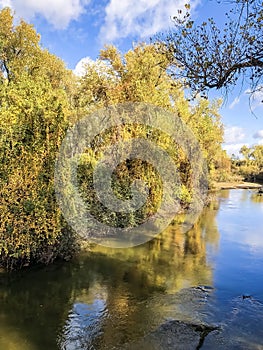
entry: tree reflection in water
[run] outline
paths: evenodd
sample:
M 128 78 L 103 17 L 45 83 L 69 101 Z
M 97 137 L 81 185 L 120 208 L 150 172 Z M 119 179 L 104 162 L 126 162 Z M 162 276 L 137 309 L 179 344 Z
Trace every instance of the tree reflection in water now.
M 94 246 L 91 252 L 84 253 L 71 263 L 60 263 L 44 268 L 38 268 L 1 277 L 1 289 L 0 348 L 25 350 L 42 349 L 109 349 L 114 346 L 121 347 L 126 342 L 134 340 L 150 331 L 168 317 L 185 317 L 174 303 L 167 303 L 167 297 L 174 295 L 183 288 L 199 285 L 212 285 L 212 268 L 207 259 L 206 251 L 208 246 L 216 249 L 219 237 L 216 221 L 218 202 L 205 209 L 198 221 L 187 233 L 183 233 L 179 224 L 170 225 L 165 231 L 153 240 L 137 247 L 124 249 L 114 249 Z

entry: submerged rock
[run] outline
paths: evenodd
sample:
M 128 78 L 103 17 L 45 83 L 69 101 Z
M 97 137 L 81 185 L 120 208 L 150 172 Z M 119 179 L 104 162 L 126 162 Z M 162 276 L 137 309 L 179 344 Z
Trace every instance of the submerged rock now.
M 146 336 L 140 341 L 132 346 L 128 347 L 128 349 L 133 350 L 173 350 L 187 350 L 200 349 L 204 342 L 205 338 L 209 333 L 218 329 L 218 327 L 211 326 L 202 324 L 194 324 L 176 320 L 172 320 L 162 325 L 154 331 Z

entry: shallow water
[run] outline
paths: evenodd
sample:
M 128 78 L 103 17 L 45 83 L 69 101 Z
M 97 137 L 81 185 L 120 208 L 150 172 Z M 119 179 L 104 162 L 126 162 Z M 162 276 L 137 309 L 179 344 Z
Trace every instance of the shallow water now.
M 164 322 L 173 319 L 197 323 L 206 323 L 219 326 L 221 331 L 208 335 L 201 349 L 263 349 L 263 197 L 256 196 L 254 191 L 244 190 L 221 191 L 218 200 L 205 209 L 195 226 L 188 233 L 182 233 L 178 225 L 172 225 L 154 240 L 138 247 L 126 249 L 113 249 L 94 246 L 92 253 L 86 253 L 69 263 L 58 263 L 48 267 L 1 276 L 0 295 L 1 299 L 0 322 L 0 349 L 30 350 L 37 349 L 121 349 L 137 342 Z

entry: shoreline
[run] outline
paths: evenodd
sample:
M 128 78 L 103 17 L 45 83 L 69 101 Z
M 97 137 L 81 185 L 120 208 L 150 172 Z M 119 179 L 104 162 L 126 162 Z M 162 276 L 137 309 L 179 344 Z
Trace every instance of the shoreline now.
M 258 183 L 241 181 L 239 182 L 217 182 L 213 183 L 213 185 L 211 189 L 212 191 L 215 190 L 215 191 L 227 189 L 258 189 L 262 187 L 262 184 Z

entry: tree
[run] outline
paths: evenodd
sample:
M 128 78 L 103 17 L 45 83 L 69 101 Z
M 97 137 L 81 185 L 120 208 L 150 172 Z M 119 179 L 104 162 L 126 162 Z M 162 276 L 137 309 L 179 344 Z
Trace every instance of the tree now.
M 54 166 L 57 152 L 66 130 L 70 122 L 71 111 L 69 91 L 74 80 L 71 72 L 66 69 L 63 62 L 56 57 L 40 47 L 39 42 L 40 38 L 31 25 L 27 24 L 23 20 L 15 26 L 10 9 L 3 9 L 0 13 L 0 157 L 1 164 L 0 175 L 0 195 L 1 199 L 0 222 L 0 264 L 10 269 L 14 267 L 36 262 L 48 263 L 57 257 L 69 256 L 73 247 L 73 242 L 70 230 L 66 226 L 55 198 L 53 180 Z
M 178 80 L 174 80 L 167 72 L 170 62 L 159 50 L 158 46 L 152 45 L 140 44 L 122 56 L 114 46 L 108 46 L 101 52 L 99 60 L 93 65 L 88 64 L 86 67 L 86 74 L 81 78 L 76 98 L 77 103 L 76 108 L 82 109 L 86 112 L 80 111 L 80 115 L 89 113 L 97 108 L 119 103 L 128 102 L 144 102 L 159 106 L 178 114 L 191 129 L 200 143 L 209 164 L 214 160 L 223 140 L 223 131 L 218 110 L 221 104 L 220 100 L 210 102 L 202 98 L 198 97 L 192 105 L 185 97 L 182 85 Z
M 258 178 L 259 180 L 261 174 L 263 173 L 263 145 L 254 145 L 250 147 L 248 147 L 245 145 L 240 148 L 239 153 L 243 155 L 244 159 L 237 162 L 236 163 L 237 167 L 238 166 L 236 170 L 247 179 L 253 180 L 254 181 Z
M 159 38 L 161 50 L 165 47 L 165 53 L 169 58 L 172 64 L 174 77 L 183 78 L 187 85 L 195 92 L 199 92 L 206 93 L 207 89 L 214 88 L 219 89 L 224 88 L 227 92 L 229 88 L 235 85 L 239 77 L 248 78 L 252 96 L 257 90 L 262 90 L 263 66 L 263 10 L 261 0 L 234 0 L 234 6 L 230 12 L 226 14 L 226 21 L 224 27 L 220 28 L 215 22 L 213 18 L 211 18 L 199 25 L 194 22 L 189 12 L 190 6 L 186 5 L 187 12 L 184 16 L 180 10 L 178 16 L 174 16 L 174 22 L 175 28 L 169 33 Z
M 76 98 L 77 103 L 76 108 L 80 108 L 80 115 L 89 113 L 97 108 L 119 103 L 128 102 L 144 102 L 159 106 L 171 111 L 177 113 L 192 130 L 200 143 L 209 164 L 215 160 L 217 152 L 221 147 L 223 140 L 223 131 L 219 113 L 221 102 L 220 100 L 211 102 L 201 98 L 196 99 L 194 104 L 190 104 L 185 97 L 181 82 L 172 78 L 167 72 L 170 63 L 167 57 L 163 56 L 156 45 L 152 45 L 140 44 L 122 56 L 114 46 L 108 46 L 101 52 L 99 60 L 93 65 L 88 64 L 86 67 L 86 74 L 81 78 Z
M 101 52 L 100 60 L 94 66 L 87 66 L 87 74 L 77 82 L 72 73 L 66 69 L 62 61 L 41 47 L 39 43 L 40 37 L 32 26 L 22 20 L 15 25 L 10 9 L 3 9 L 0 13 L 0 186 L 1 207 L 0 214 L 0 264 L 10 269 L 38 262 L 47 263 L 58 257 L 67 258 L 71 256 L 76 242 L 74 234 L 63 218 L 59 207 L 55 200 L 54 179 L 54 170 L 56 157 L 67 128 L 79 118 L 99 108 L 124 102 L 146 102 L 178 113 L 184 121 L 188 121 L 202 145 L 209 164 L 214 161 L 221 144 L 222 132 L 217 113 L 217 108 L 202 99 L 193 106 L 186 100 L 180 83 L 173 80 L 166 71 L 170 61 L 157 50 L 156 45 L 140 45 L 122 56 L 112 45 Z M 158 174 L 154 174 L 151 167 L 146 167 L 144 162 L 139 160 L 132 163 L 120 164 L 114 175 L 116 179 L 113 186 L 118 195 L 125 198 L 129 197 L 130 179 L 141 174 L 148 178 L 153 187 L 154 206 L 149 200 L 146 214 L 151 213 L 162 194 Z M 168 148 L 184 175 L 184 189 L 182 201 L 187 202 L 191 199 L 191 189 L 187 187 L 189 168 L 186 158 L 168 137 L 157 132 L 152 135 L 156 142 Z M 145 136 L 149 130 L 139 125 L 132 129 L 124 128 L 120 131 L 124 137 L 132 138 L 135 131 L 140 135 Z M 111 132 L 107 131 L 104 136 L 106 141 L 101 143 L 101 150 L 113 140 Z M 208 135 L 212 135 L 216 145 L 208 148 Z M 100 151 L 95 138 L 93 150 Z M 98 160 L 98 155 L 94 151 L 93 158 Z
M 186 99 L 180 82 L 173 79 L 167 72 L 169 61 L 158 49 L 155 45 L 140 44 L 122 56 L 114 46 L 107 46 L 101 53 L 97 62 L 86 65 L 86 73 L 80 79 L 76 95 L 76 108 L 80 111 L 80 115 L 86 115 L 99 108 L 126 102 L 143 102 L 158 106 L 177 114 L 191 129 L 199 142 L 210 171 L 214 166 L 221 151 L 221 147 L 223 131 L 218 112 L 220 101 L 212 103 L 199 97 L 192 106 Z M 139 125 L 126 128 L 118 128 L 118 137 L 126 140 L 135 137 L 150 139 L 168 152 L 179 170 L 182 186 L 180 190 L 183 205 L 190 204 L 192 196 L 192 170 L 185 152 L 168 136 L 154 130 L 149 132 L 144 126 Z M 147 167 L 145 163 L 136 160 L 120 165 L 116 171 L 116 176 L 113 185 L 118 197 L 127 198 L 132 178 L 142 178 L 151 188 L 152 202 L 147 202 L 146 210 L 138 216 L 131 218 L 130 222 L 144 219 L 155 210 L 161 197 L 161 180 L 151 167 Z M 100 153 L 112 143 L 116 142 L 114 134 L 109 132 L 99 136 L 98 141 L 93 144 L 93 149 L 87 151 L 87 156 L 80 169 L 80 177 L 86 199 L 97 215 L 103 216 L 107 223 L 111 214 L 97 202 L 92 183 L 92 169 L 88 167 L 88 163 L 96 164 L 100 157 Z M 114 219 L 117 224 L 124 219 L 118 214 Z
M 253 160 L 258 168 L 258 171 L 261 172 L 263 171 L 263 145 L 255 145 L 252 149 L 251 156 Z
M 249 161 L 251 155 L 250 154 L 251 151 L 250 148 L 249 148 L 245 145 L 243 146 L 242 146 L 239 152 L 241 154 L 242 154 L 246 162 L 250 162 Z

